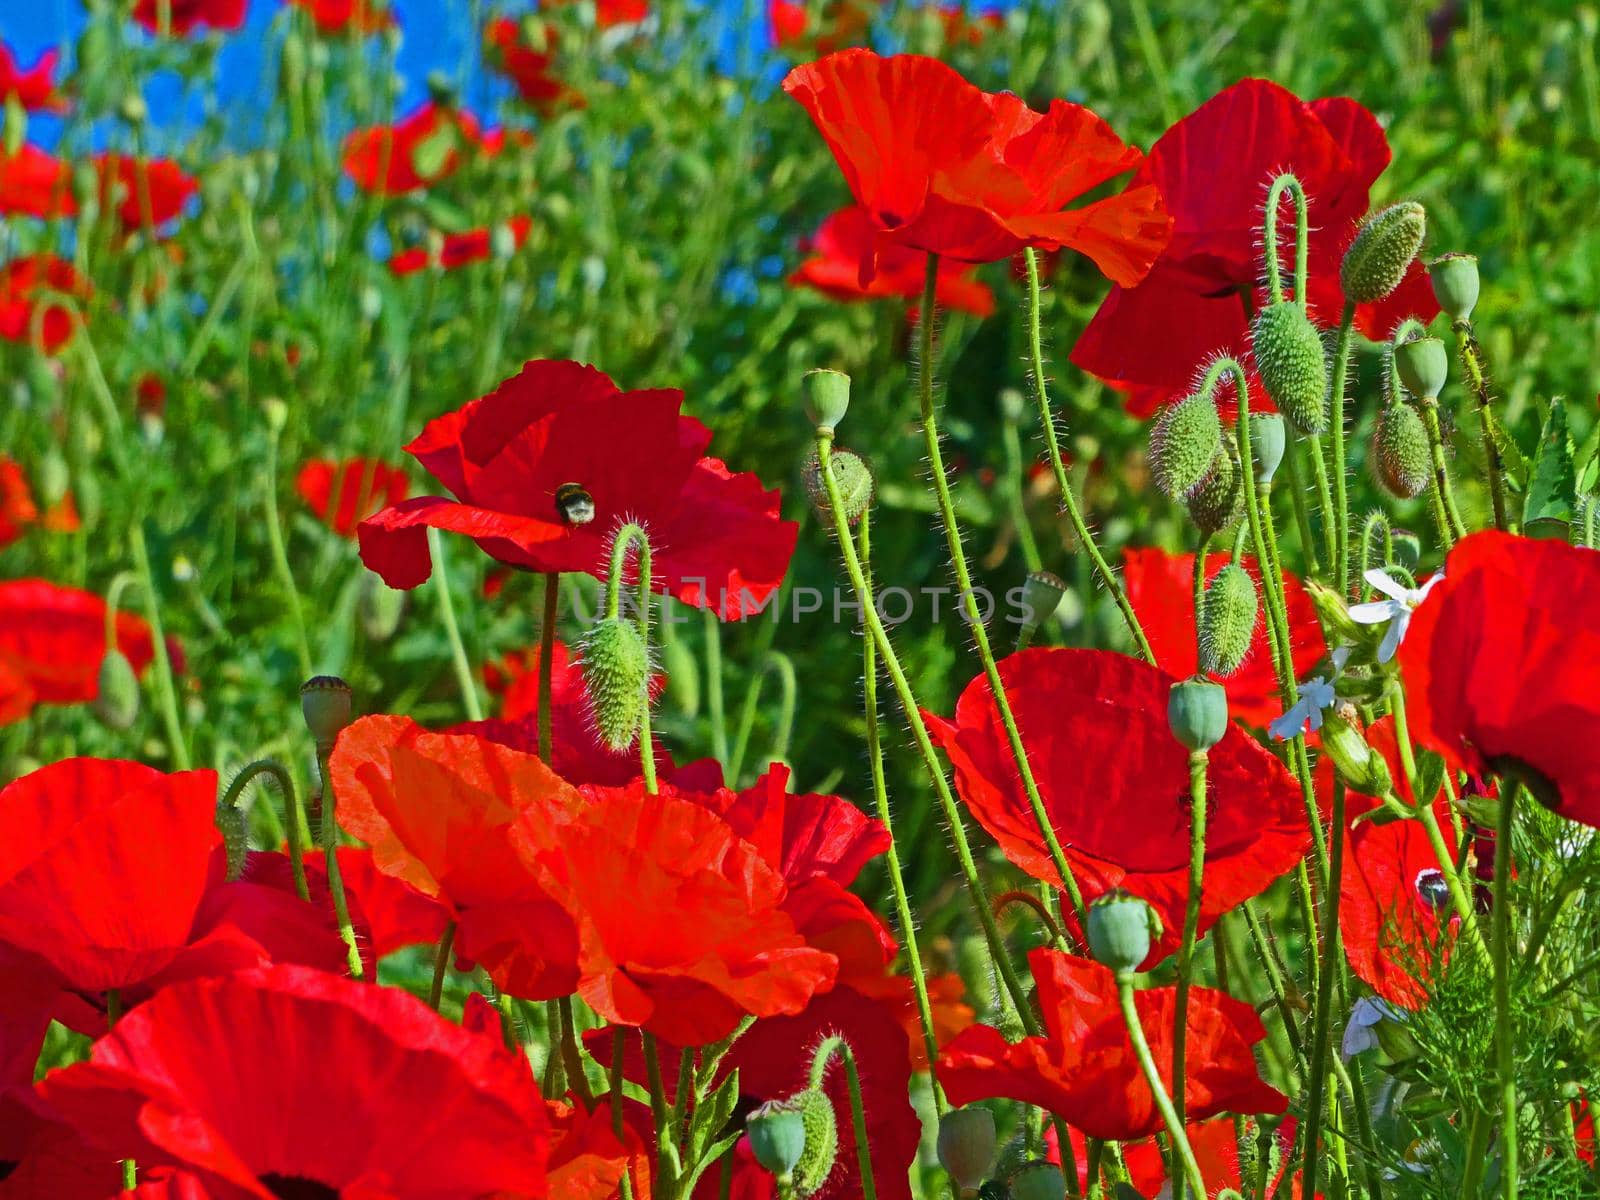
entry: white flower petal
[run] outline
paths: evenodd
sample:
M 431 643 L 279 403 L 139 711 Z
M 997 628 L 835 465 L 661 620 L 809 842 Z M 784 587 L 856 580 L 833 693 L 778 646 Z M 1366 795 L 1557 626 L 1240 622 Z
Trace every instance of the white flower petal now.
M 1350 607 L 1347 613 L 1352 620 L 1362 624 L 1379 624 L 1394 617 L 1402 607 L 1396 600 L 1380 600 L 1356 604 Z
M 1382 570 L 1377 568 L 1369 568 L 1363 576 L 1367 583 L 1377 591 L 1396 600 L 1402 600 L 1406 597 L 1407 589 L 1392 577 Z

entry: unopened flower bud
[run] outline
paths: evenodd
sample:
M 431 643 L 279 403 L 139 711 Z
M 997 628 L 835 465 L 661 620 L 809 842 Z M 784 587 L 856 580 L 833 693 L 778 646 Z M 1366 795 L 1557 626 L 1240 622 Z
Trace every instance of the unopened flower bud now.
M 368 323 L 376 321 L 381 315 L 383 307 L 383 295 L 380 289 L 374 285 L 366 284 L 360 290 L 358 296 L 358 305 L 361 318 Z
M 647 648 L 635 622 L 622 617 L 600 619 L 583 643 L 582 655 L 596 726 L 604 743 L 613 750 L 622 751 L 632 746 L 638 736 L 648 703 L 649 662 Z
M 3 141 L 4 153 L 8 156 L 16 155 L 26 141 L 28 120 L 27 110 L 14 91 L 5 96 L 3 130 Z
M 117 648 L 109 648 L 103 658 L 99 667 L 97 691 L 92 707 L 100 721 L 113 730 L 124 731 L 130 728 L 137 718 L 140 708 L 140 697 L 138 681 L 129 659 Z
M 1393 350 L 1396 368 L 1406 389 L 1420 399 L 1436 399 L 1442 389 L 1448 376 L 1448 354 L 1442 341 L 1435 337 L 1417 337 L 1398 344 Z
M 36 479 L 39 497 L 45 508 L 52 508 L 64 499 L 70 486 L 70 471 L 65 458 L 53 443 L 46 450 L 40 461 Z
M 997 1140 L 993 1112 L 980 1106 L 969 1106 L 948 1112 L 939 1122 L 937 1149 L 939 1161 L 964 1195 L 976 1191 L 988 1175 L 994 1159 Z
M 1286 450 L 1286 428 L 1284 419 L 1281 415 L 1269 413 L 1251 413 L 1250 421 L 1251 449 L 1255 464 L 1255 478 L 1258 483 L 1264 485 L 1270 483 L 1282 461 Z
M 137 90 L 124 95 L 119 104 L 119 114 L 128 124 L 137 126 L 145 123 L 149 115 L 148 106 L 143 96 Z
M 835 370 L 819 368 L 807 372 L 803 378 L 806 411 L 809 418 L 818 429 L 835 430 L 847 413 L 850 400 L 851 379 L 849 375 Z
M 1252 346 L 1262 383 L 1276 406 L 1301 432 L 1318 435 L 1326 430 L 1328 421 L 1326 401 L 1328 385 L 1327 361 L 1321 337 L 1299 304 L 1293 301 L 1280 301 L 1263 309 L 1257 318 L 1252 333 Z
M 1343 258 L 1340 274 L 1341 287 L 1347 300 L 1356 304 L 1376 302 L 1391 294 L 1400 284 L 1420 248 L 1426 232 L 1425 209 L 1413 200 L 1390 206 L 1371 215 L 1366 219 Z
M 998 398 L 999 408 L 1003 419 L 1009 423 L 1016 424 L 1022 420 L 1026 412 L 1026 400 L 1023 393 L 1019 389 L 1009 387 L 1001 389 Z
M 812 1088 L 798 1094 L 792 1101 L 800 1108 L 804 1127 L 804 1150 L 793 1172 L 794 1194 L 798 1200 L 805 1200 L 820 1190 L 833 1173 L 837 1158 L 838 1146 L 837 1118 L 831 1100 L 821 1089 Z
M 830 463 L 846 522 L 853 527 L 872 503 L 875 486 L 873 475 L 865 460 L 850 450 L 835 447 L 830 454 Z M 831 522 L 832 507 L 818 456 L 814 452 L 807 462 L 804 474 L 806 489 L 815 510 L 823 517 Z
M 1392 535 L 1395 563 L 1409 572 L 1415 572 L 1421 558 L 1421 540 L 1415 532 L 1403 529 L 1394 529 Z
M 1373 433 L 1371 459 L 1374 474 L 1381 485 L 1394 496 L 1404 499 L 1414 498 L 1423 492 L 1431 480 L 1431 454 L 1426 429 L 1421 418 L 1409 404 L 1397 400 L 1381 410 Z
M 1012 1200 L 1065 1200 L 1066 1192 L 1065 1179 L 1059 1167 L 1049 1162 L 1037 1161 L 1026 1165 L 1010 1179 L 1009 1188 Z
M 1160 917 L 1147 901 L 1121 888 L 1114 888 L 1091 903 L 1088 909 L 1086 931 L 1090 954 L 1096 961 L 1118 973 L 1133 972 L 1148 957 L 1153 943 L 1162 933 Z
M 303 716 L 307 727 L 317 745 L 319 752 L 325 753 L 331 749 L 340 731 L 350 723 L 353 704 L 352 691 L 348 683 L 336 676 L 320 675 L 307 680 L 300 689 Z
M 1303 581 L 1305 589 L 1315 608 L 1319 622 L 1325 631 L 1329 646 L 1363 641 L 1369 636 L 1367 628 L 1350 619 L 1347 603 L 1337 590 L 1309 577 Z
M 288 409 L 286 403 L 279 397 L 268 397 L 262 401 L 262 411 L 270 432 L 279 433 L 285 428 L 288 417 Z
M 1227 676 L 1238 670 L 1250 648 L 1259 612 L 1259 604 L 1254 582 L 1243 568 L 1230 562 L 1217 573 L 1205 590 L 1199 620 L 1199 665 L 1204 673 Z
M 1168 711 L 1169 725 L 1176 739 L 1191 751 L 1207 750 L 1222 739 L 1228 728 L 1228 706 L 1226 690 L 1220 685 L 1198 676 L 1173 684 L 1170 689 Z
M 1203 534 L 1213 534 L 1232 525 L 1243 513 L 1243 477 L 1231 453 L 1225 447 L 1214 459 L 1211 471 L 1187 500 L 1187 506 L 1191 519 Z
M 1175 498 L 1185 498 L 1192 494 L 1207 477 L 1218 454 L 1222 438 L 1221 420 L 1211 397 L 1194 393 L 1164 409 L 1152 427 L 1149 458 L 1155 482 L 1164 493 Z
M 448 109 L 454 107 L 457 101 L 457 94 L 455 85 L 448 74 L 438 68 L 428 72 L 425 80 L 430 99 L 437 106 Z
M 1480 284 L 1477 256 L 1461 253 L 1448 253 L 1429 263 L 1428 270 L 1435 297 L 1442 311 L 1454 319 L 1469 320 L 1479 296 Z
M 1360 731 L 1357 717 L 1352 706 L 1342 703 L 1325 712 L 1321 732 L 1321 747 L 1350 788 L 1364 795 L 1382 797 L 1392 789 L 1391 773 L 1382 755 L 1374 751 Z
M 806 1133 L 804 1117 L 799 1107 L 787 1100 L 761 1104 L 746 1120 L 746 1128 L 753 1156 L 762 1167 L 786 1182 L 790 1181 L 805 1149 Z

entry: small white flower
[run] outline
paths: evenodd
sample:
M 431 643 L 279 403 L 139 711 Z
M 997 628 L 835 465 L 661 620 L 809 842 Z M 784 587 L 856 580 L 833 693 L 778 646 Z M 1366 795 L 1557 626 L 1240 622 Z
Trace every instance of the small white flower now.
M 1332 680 L 1338 676 L 1350 654 L 1349 647 L 1339 647 L 1333 651 L 1330 657 L 1334 669 L 1331 677 L 1315 676 L 1301 683 L 1298 701 L 1281 716 L 1270 723 L 1268 729 L 1270 735 L 1279 740 L 1291 739 L 1309 728 L 1314 733 L 1323 725 L 1323 712 L 1334 704 L 1336 695 Z
M 1349 617 L 1358 623 L 1375 625 L 1387 622 L 1388 626 L 1378 651 L 1378 662 L 1387 662 L 1392 659 L 1409 626 L 1412 615 L 1428 594 L 1443 578 L 1443 574 L 1436 574 L 1418 589 L 1407 589 L 1379 568 L 1371 568 L 1364 573 L 1364 578 L 1374 589 L 1389 598 L 1352 605 L 1349 610 Z

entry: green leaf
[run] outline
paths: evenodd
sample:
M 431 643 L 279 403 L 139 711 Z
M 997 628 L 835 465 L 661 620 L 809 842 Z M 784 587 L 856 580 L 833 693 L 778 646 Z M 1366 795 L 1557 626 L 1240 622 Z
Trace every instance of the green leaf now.
M 689 1141 L 689 1159 L 692 1164 L 701 1164 L 706 1156 L 707 1149 L 724 1130 L 731 1118 L 739 1098 L 738 1073 L 735 1069 L 713 1092 L 696 1106 L 691 1122 Z
M 1558 397 L 1552 399 L 1536 454 L 1523 514 L 1524 526 L 1540 521 L 1570 522 L 1575 514 L 1576 476 L 1572 443 L 1568 428 L 1564 401 Z
M 1443 786 L 1445 775 L 1445 764 L 1443 758 L 1435 752 L 1420 749 L 1415 759 L 1417 795 L 1414 799 L 1429 802 L 1438 795 Z
M 1529 466 L 1520 448 L 1490 407 L 1487 412 L 1489 434 L 1500 456 L 1503 465 L 1512 483 L 1518 491 L 1526 491 L 1528 484 Z
M 701 1177 L 710 1166 L 720 1160 L 725 1154 L 729 1153 L 743 1134 L 743 1130 L 739 1129 L 709 1147 L 701 1161 L 697 1163 L 683 1179 L 680 1190 L 682 1195 L 692 1195 Z

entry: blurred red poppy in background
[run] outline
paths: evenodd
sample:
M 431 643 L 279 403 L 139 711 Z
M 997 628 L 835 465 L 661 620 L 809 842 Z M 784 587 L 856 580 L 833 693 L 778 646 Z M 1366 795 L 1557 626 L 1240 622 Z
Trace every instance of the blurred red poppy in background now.
M 289 3 L 308 12 L 319 31 L 325 34 L 347 33 L 353 29 L 358 32 L 375 33 L 396 25 L 395 15 L 388 5 L 380 0 L 288 0 Z
M 60 53 L 53 48 L 42 52 L 31 67 L 25 69 L 21 67 L 9 45 L 0 41 L 0 104 L 13 99 L 26 111 L 62 111 L 67 107 L 65 99 L 56 87 L 53 77 Z
M 76 201 L 72 193 L 70 169 L 66 163 L 31 143 L 24 143 L 12 153 L 0 147 L 0 214 L 21 214 L 45 219 L 71 215 L 77 211 Z
M 15 259 L 0 268 L 0 338 L 23 344 L 37 343 L 46 354 L 54 354 L 70 341 L 76 329 L 75 317 L 66 306 L 51 299 L 48 293 L 60 293 L 81 301 L 91 294 L 91 287 L 66 261 L 46 252 Z
M 493 232 L 490 228 L 478 228 L 461 233 L 448 235 L 442 240 L 436 260 L 426 246 L 413 247 L 393 255 L 388 262 L 391 273 L 402 276 L 420 271 L 432 265 L 449 270 L 490 258 Z M 531 229 L 531 220 L 525 216 L 515 216 L 504 223 L 512 248 L 522 248 Z
M 464 154 L 481 144 L 479 123 L 471 113 L 428 102 L 392 125 L 362 128 L 351 132 L 344 143 L 343 171 L 363 191 L 392 195 L 418 190 L 452 175 L 461 166 Z
M 920 300 L 924 286 L 927 254 L 891 244 L 878 250 L 876 275 L 866 284 L 861 282 L 860 264 L 864 255 L 872 254 L 876 232 L 870 217 L 860 206 L 849 206 L 829 216 L 814 236 L 803 243 L 803 248 L 811 253 L 789 277 L 790 286 L 807 286 L 838 300 L 848 301 L 892 297 Z M 951 260 L 940 262 L 936 297 L 940 308 L 969 312 L 984 318 L 994 312 L 995 302 L 992 290 L 972 276 L 976 266 Z
M 953 1105 L 1003 1097 L 1039 1105 L 1091 1137 L 1122 1141 L 1152 1136 L 1164 1127 L 1121 1017 L 1113 971 L 1097 963 L 1041 948 L 1028 955 L 1046 1035 L 1009 1044 L 997 1029 L 979 1024 L 959 1035 L 940 1057 L 937 1073 Z M 1287 1097 L 1261 1080 L 1252 1047 L 1266 1038 L 1266 1030 L 1250 1005 L 1208 987 L 1190 990 L 1184 1094 L 1186 1115 L 1197 1122 L 1224 1113 L 1279 1115 L 1287 1109 Z M 1138 989 L 1134 1003 L 1159 1074 L 1170 1095 L 1173 1091 L 1172 1042 L 1176 1005 L 1175 987 Z
M 116 213 L 123 228 L 128 231 L 143 229 L 147 225 L 159 227 L 178 217 L 187 201 L 198 192 L 198 180 L 184 172 L 176 162 L 168 159 L 139 159 L 125 154 L 103 153 L 95 157 L 94 164 L 100 182 L 99 195 L 102 206 Z
M 790 71 L 782 86 L 806 109 L 832 151 L 858 204 L 869 214 L 877 237 L 860 262 L 861 281 L 869 284 L 876 271 L 876 248 L 895 245 L 969 262 L 997 261 L 1028 247 L 1070 247 L 1089 257 L 1111 280 L 1130 285 L 1142 279 L 1166 243 L 1170 223 L 1155 185 L 1146 181 L 1072 211 L 1063 206 L 1141 163 L 1142 152 L 1123 143 L 1103 120 L 1087 109 L 1058 99 L 1044 115 L 1033 111 L 1011 93 L 984 93 L 939 60 L 910 55 L 887 57 L 859 49 L 840 52 Z
M 1541 801 L 1563 817 L 1600 827 L 1600 739 L 1591 735 L 1600 725 L 1600 694 L 1595 687 L 1594 664 L 1600 660 L 1600 554 L 1564 543 L 1486 531 L 1465 537 L 1448 553 L 1443 578 L 1416 610 L 1398 654 L 1410 707 L 1412 735 L 1418 742 L 1442 753 L 1451 767 L 1476 773 L 1501 772 L 1520 778 Z
M 564 108 L 584 106 L 583 96 L 555 74 L 554 64 L 559 32 L 554 26 L 536 21 L 521 21 L 508 17 L 499 17 L 488 22 L 484 28 L 486 57 L 504 73 L 516 87 L 523 101 L 536 111 L 548 115 Z
M 355 538 L 359 523 L 387 506 L 405 499 L 409 486 L 404 470 L 376 459 L 353 457 L 340 461 L 317 459 L 307 462 L 298 473 L 295 486 L 297 492 L 316 516 L 341 536 Z
M 220 31 L 237 29 L 243 26 L 247 10 L 247 0 L 135 0 L 131 16 L 135 21 L 152 33 L 160 33 L 163 7 L 167 12 L 170 32 L 177 36 L 184 36 L 202 27 Z
M 768 11 L 772 40 L 780 49 L 807 50 L 817 55 L 825 55 L 864 38 L 879 7 L 875 0 L 827 0 L 816 6 L 797 0 L 769 0 Z M 812 20 L 813 7 L 816 11 L 815 27 Z
M 72 532 L 79 528 L 80 522 L 71 494 L 67 493 L 49 509 L 42 514 L 37 507 L 26 477 L 20 464 L 8 455 L 0 453 L 0 549 L 17 540 L 29 527 L 38 526 L 50 532 Z

